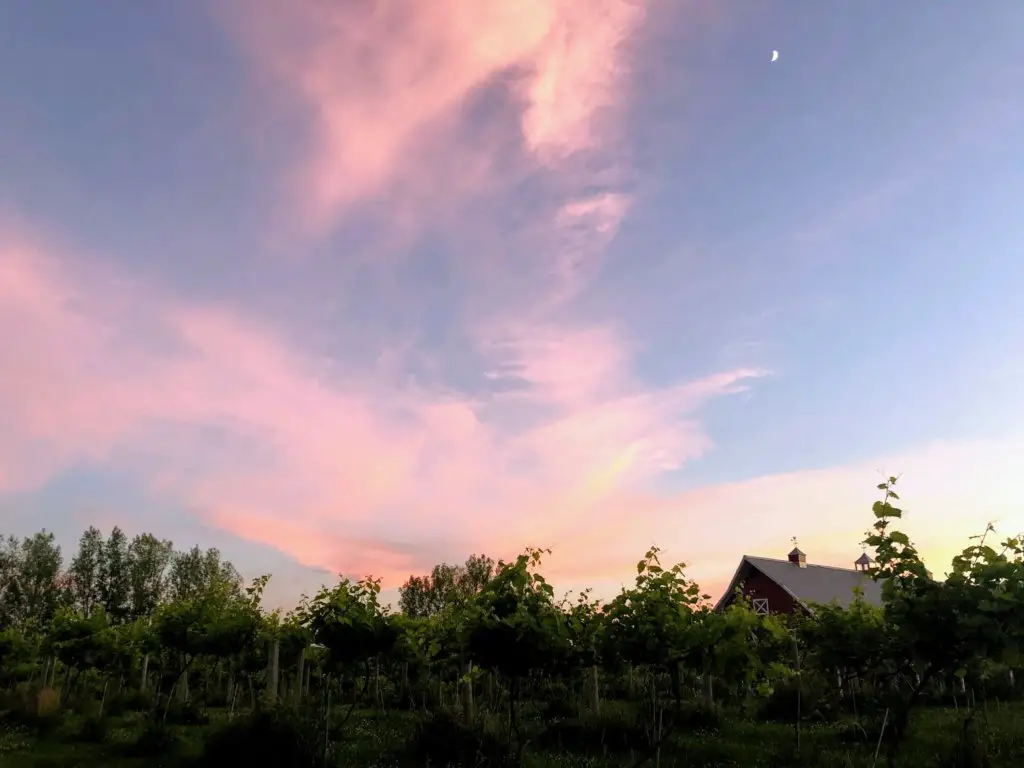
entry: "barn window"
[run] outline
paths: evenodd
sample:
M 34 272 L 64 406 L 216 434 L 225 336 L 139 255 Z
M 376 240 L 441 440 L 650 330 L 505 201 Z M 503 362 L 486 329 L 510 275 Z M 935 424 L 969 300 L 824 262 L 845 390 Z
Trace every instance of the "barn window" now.
M 769 611 L 768 598 L 754 598 L 752 602 L 755 614 L 760 615 L 768 615 Z

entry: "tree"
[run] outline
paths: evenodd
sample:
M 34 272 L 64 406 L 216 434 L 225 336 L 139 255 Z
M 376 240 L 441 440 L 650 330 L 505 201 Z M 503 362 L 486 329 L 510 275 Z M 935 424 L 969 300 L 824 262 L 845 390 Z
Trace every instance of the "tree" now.
M 74 674 L 63 688 L 62 699 L 66 701 L 81 674 L 91 669 L 98 670 L 104 677 L 119 673 L 123 674 L 129 670 L 135 655 L 132 635 L 125 626 L 112 626 L 101 606 L 87 616 L 66 606 L 56 613 L 49 628 L 48 638 L 49 646 L 58 659 Z
M 700 601 L 709 597 L 700 593 L 699 586 L 684 575 L 685 563 L 680 563 L 667 569 L 660 566 L 657 547 L 652 547 L 637 565 L 636 585 L 633 589 L 623 591 L 604 608 L 607 620 L 605 657 L 630 663 L 659 666 L 671 676 L 678 697 L 678 665 L 699 650 L 695 645 L 695 612 Z
M 70 569 L 72 598 L 74 606 L 87 618 L 96 607 L 103 604 L 103 579 L 105 563 L 104 554 L 104 542 L 101 532 L 91 525 L 80 539 L 78 552 L 71 562 Z
M 804 646 L 808 649 L 809 659 L 823 674 L 839 674 L 842 680 L 862 679 L 871 674 L 892 672 L 888 661 L 891 656 L 891 643 L 890 626 L 881 607 L 869 604 L 863 598 L 862 591 L 858 591 L 848 609 L 834 604 L 814 606 L 814 614 L 799 621 L 798 631 Z
M 209 590 L 227 586 L 240 594 L 241 579 L 233 565 L 227 561 L 222 561 L 219 550 L 211 548 L 204 552 L 196 545 L 190 550 L 183 553 L 175 553 L 172 558 L 169 579 L 170 597 L 174 600 L 188 600 L 197 598 Z
M 299 622 L 308 628 L 315 642 L 326 647 L 333 672 L 338 672 L 347 666 L 364 664 L 374 657 L 390 650 L 394 645 L 396 638 L 394 627 L 386 618 L 379 605 L 380 581 L 369 578 L 354 583 L 345 578 L 334 588 L 323 588 L 298 615 Z
M 6 627 L 21 621 L 24 597 L 20 579 L 22 568 L 22 561 L 23 555 L 20 542 L 16 537 L 10 536 L 0 541 L 0 626 Z
M 134 620 L 152 615 L 162 599 L 166 588 L 166 573 L 173 554 L 173 542 L 158 539 L 150 534 L 140 534 L 133 539 L 128 549 L 129 591 L 130 614 Z
M 63 561 L 60 548 L 55 542 L 54 534 L 44 530 L 22 541 L 17 577 L 21 595 L 21 620 L 34 623 L 37 627 L 44 627 L 49 623 L 62 601 L 60 576 Z
M 485 555 L 474 555 L 467 558 L 464 565 L 457 571 L 457 584 L 461 593 L 466 596 L 475 595 L 482 591 L 494 576 L 496 567 L 495 560 Z
M 493 576 L 495 571 L 495 562 L 485 555 L 471 555 L 462 566 L 442 564 L 435 565 L 430 575 L 422 577 L 411 576 L 400 589 L 400 610 L 411 618 L 421 618 L 436 615 L 450 605 L 461 603 L 480 592 Z
M 569 646 L 569 634 L 564 614 L 553 601 L 553 589 L 535 569 L 540 566 L 542 555 L 549 550 L 529 549 L 513 563 L 499 563 L 497 573 L 474 599 L 466 621 L 467 646 L 471 658 L 482 667 L 496 671 L 509 681 L 508 705 L 509 709 L 510 736 L 516 739 L 519 759 L 525 744 L 520 736 L 517 713 L 523 679 L 533 671 L 552 670 L 566 656 Z
M 124 622 L 129 617 L 129 571 L 127 537 L 119 527 L 115 526 L 112 530 L 103 549 L 104 555 L 100 591 L 102 604 L 109 619 L 114 623 Z
M 579 594 L 575 603 L 570 604 L 567 597 L 563 602 L 561 608 L 565 615 L 569 649 L 565 661 L 569 673 L 576 673 L 584 669 L 590 669 L 590 706 L 594 712 L 600 711 L 600 674 L 598 666 L 600 659 L 600 643 L 605 627 L 600 601 L 590 599 L 590 590 L 586 589 Z
M 203 656 L 219 659 L 225 659 L 251 648 L 262 621 L 259 600 L 268 577 L 260 577 L 248 591 L 247 595 L 242 595 L 237 584 L 224 580 L 215 581 L 195 596 L 171 601 L 161 604 L 153 617 L 152 634 L 163 648 L 171 652 L 177 664 L 172 688 L 176 687 L 196 660 Z M 164 712 L 165 720 L 171 699 L 171 691 L 168 691 Z

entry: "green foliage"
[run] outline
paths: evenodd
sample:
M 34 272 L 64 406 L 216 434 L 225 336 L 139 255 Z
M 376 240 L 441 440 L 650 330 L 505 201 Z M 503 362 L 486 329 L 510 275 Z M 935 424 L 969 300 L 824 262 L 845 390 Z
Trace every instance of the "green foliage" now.
M 638 562 L 635 583 L 603 605 L 588 592 L 558 601 L 540 571 L 543 550 L 529 550 L 510 563 L 473 555 L 461 566 L 437 565 L 429 575 L 411 578 L 401 589 L 402 614 L 381 606 L 379 579 L 342 580 L 286 613 L 261 607 L 266 575 L 244 588 L 236 571 L 214 548 L 174 554 L 170 544 L 142 534 L 129 543 L 117 528 L 104 541 L 96 529 L 87 530 L 66 574 L 51 533 L 0 544 L 0 656 L 5 718 L 38 723 L 43 701 L 51 724 L 66 716 L 69 735 L 83 714 L 106 713 L 111 721 L 140 717 L 125 703 L 161 704 L 137 749 L 154 756 L 175 747 L 162 722 L 181 728 L 204 728 L 210 707 L 224 707 L 232 723 L 208 742 L 207 759 L 222 764 L 240 755 L 277 756 L 285 764 L 361 758 L 357 723 L 375 715 L 374 734 L 390 733 L 389 717 L 397 711 L 411 720 L 389 755 L 424 762 L 522 762 L 527 745 L 571 745 L 598 761 L 618 748 L 642 761 L 678 738 L 711 739 L 735 717 L 776 719 L 786 734 L 849 715 L 858 719 L 851 747 L 877 739 L 886 713 L 890 757 L 908 736 L 911 710 L 925 696 L 974 710 L 978 699 L 1019 696 L 1010 675 L 1022 674 L 1020 649 L 1024 631 L 1024 551 L 1018 538 L 993 546 L 991 526 L 952 561 L 946 579 L 934 579 L 908 535 L 898 529 L 904 515 L 890 477 L 872 511 L 873 527 L 865 541 L 876 557 L 870 575 L 882 583 L 883 604 L 871 605 L 860 595 L 849 605 L 812 605 L 809 614 L 792 617 L 757 615 L 742 594 L 724 611 L 715 612 L 682 563 L 665 568 L 655 547 Z M 97 746 L 123 738 L 97 718 L 85 721 Z M 695 754 L 737 760 L 722 744 L 696 740 Z M 986 740 L 974 725 L 962 741 L 972 749 Z M 792 743 L 764 759 L 792 759 Z M 584 750 L 582 743 L 597 739 L 602 749 Z
M 494 575 L 496 565 L 492 559 L 483 555 L 471 555 L 462 566 L 438 564 L 428 576 L 411 576 L 399 590 L 399 606 L 402 613 L 413 618 L 423 618 L 433 616 L 450 607 L 462 604 L 481 591 Z
M 873 576 L 883 581 L 886 623 L 890 629 L 893 659 L 903 669 L 921 667 L 928 676 L 961 669 L 977 658 L 989 658 L 996 662 L 1017 657 L 1024 631 L 1024 551 L 1018 538 L 1007 539 L 998 552 L 985 543 L 993 528 L 989 525 L 977 544 L 969 546 L 953 559 L 951 572 L 945 581 L 934 580 L 907 536 L 891 528 L 892 521 L 900 518 L 903 512 L 890 503 L 898 498 L 892 489 L 897 478 L 878 485 L 886 496 L 873 507 L 877 519 L 873 531 L 865 541 L 877 551 Z
M 94 669 L 113 669 L 126 664 L 125 656 L 130 657 L 131 649 L 109 623 L 106 613 L 101 609 L 86 617 L 70 608 L 59 610 L 53 619 L 48 637 L 50 647 L 57 658 L 68 667 L 79 670 Z
M 466 628 L 469 653 L 477 664 L 513 679 L 522 677 L 534 670 L 546 670 L 556 658 L 564 655 L 569 646 L 569 633 L 564 616 L 553 601 L 553 589 L 536 570 L 545 551 L 533 549 L 519 556 L 514 563 L 500 562 L 495 576 L 477 596 L 466 618 Z
M 114 624 L 125 621 L 129 615 L 130 579 L 127 538 L 121 529 L 115 526 L 103 547 L 99 570 L 100 574 L 99 593 L 100 601 L 107 615 Z
M 600 601 L 590 598 L 590 592 L 588 588 L 579 594 L 575 603 L 569 604 L 568 600 L 563 601 L 561 608 L 565 617 L 565 623 L 568 639 L 568 649 L 567 660 L 568 668 L 577 670 L 594 666 L 600 663 L 600 650 L 603 633 L 605 629 L 605 616 L 602 611 Z
M 380 581 L 370 578 L 354 583 L 344 578 L 335 588 L 324 588 L 300 611 L 299 620 L 308 627 L 314 641 L 326 648 L 329 662 L 336 672 L 346 665 L 365 662 L 379 654 L 385 653 L 392 649 L 397 639 L 394 625 L 386 619 L 379 604 Z
M 42 627 L 47 624 L 63 601 L 68 597 L 67 580 L 61 570 L 63 559 L 53 534 L 44 530 L 20 542 L 15 537 L 8 537 L 0 548 L 0 628 L 15 625 Z
M 0 632 L 0 680 L 7 680 L 14 677 L 17 669 L 29 663 L 33 660 L 37 650 L 36 645 L 20 630 L 14 627 L 10 627 Z
M 239 597 L 223 583 L 196 597 L 169 602 L 160 606 L 153 617 L 151 632 L 160 647 L 179 653 L 190 659 L 203 655 L 219 658 L 226 658 L 251 645 L 254 641 L 260 625 L 259 613 L 250 601 Z
M 834 604 L 814 606 L 815 610 L 813 617 L 807 617 L 799 622 L 799 630 L 803 642 L 814 663 L 821 669 L 843 670 L 846 677 L 864 676 L 874 670 L 887 668 L 891 656 L 893 639 L 882 607 L 869 604 L 863 599 L 863 592 L 859 591 L 847 609 Z
M 953 559 L 951 572 L 945 581 L 935 581 L 907 536 L 891 526 L 902 517 L 902 510 L 894 506 L 896 476 L 878 485 L 884 496 L 873 508 L 876 521 L 865 542 L 877 550 L 872 575 L 883 582 L 886 647 L 885 661 L 895 673 L 920 678 L 898 704 L 890 756 L 894 755 L 904 736 L 910 712 L 928 681 L 947 672 L 961 676 L 982 658 L 997 662 L 1017 659 L 1024 634 L 1024 549 L 1019 538 L 1006 539 L 999 552 L 985 543 L 993 528 L 989 524 L 977 543 L 967 547 Z
M 652 547 L 638 564 L 634 589 L 624 590 L 604 608 L 606 626 L 603 658 L 611 662 L 653 665 L 670 670 L 699 651 L 700 602 L 709 598 L 701 593 L 698 585 L 684 575 L 685 563 L 680 563 L 665 570 L 660 564 L 658 547 Z
M 103 604 L 103 578 L 105 554 L 103 536 L 97 528 L 90 526 L 80 539 L 79 550 L 70 565 L 69 574 L 71 578 L 71 594 L 74 607 L 85 615 L 90 615 L 94 609 Z
M 131 617 L 136 620 L 151 616 L 163 599 L 166 588 L 166 573 L 173 556 L 173 544 L 169 541 L 162 541 L 149 534 L 140 534 L 133 539 L 128 549 L 129 571 L 129 586 Z

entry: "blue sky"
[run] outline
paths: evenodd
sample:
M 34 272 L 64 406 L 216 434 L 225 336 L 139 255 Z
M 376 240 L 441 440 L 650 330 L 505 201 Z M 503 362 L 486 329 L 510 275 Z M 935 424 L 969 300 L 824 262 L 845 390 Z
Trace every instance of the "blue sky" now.
M 0 5 L 0 312 L 7 375 L 0 377 L 0 518 L 15 535 L 53 528 L 67 545 L 92 521 L 222 548 L 246 575 L 275 572 L 275 599 L 285 602 L 336 572 L 381 574 L 387 584 L 479 550 L 506 557 L 528 544 L 554 544 L 550 567 L 560 584 L 612 590 L 653 540 L 710 586 L 726 582 L 741 554 L 781 555 L 793 534 L 819 563 L 852 561 L 879 469 L 905 473 L 910 530 L 934 559 L 944 559 L 993 515 L 1008 529 L 1024 528 L 1024 482 L 996 471 L 1022 458 L 1021 225 L 1024 55 L 1018 41 L 1024 10 L 1018 3 L 706 3 L 647 0 L 391 3 L 250 2 L 94 4 L 61 8 L 14 0 Z

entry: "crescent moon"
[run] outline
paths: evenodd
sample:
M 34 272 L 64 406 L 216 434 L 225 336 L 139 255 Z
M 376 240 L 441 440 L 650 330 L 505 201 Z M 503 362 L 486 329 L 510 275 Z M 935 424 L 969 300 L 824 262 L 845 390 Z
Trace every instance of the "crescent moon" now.
M 779 54 L 777 50 L 772 50 L 772 55 L 771 62 L 775 62 L 778 58 Z

